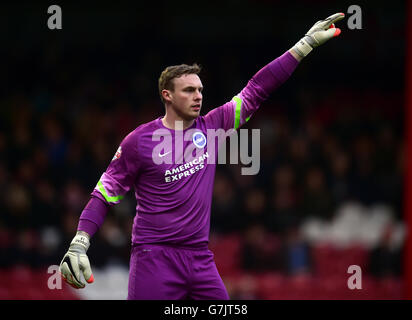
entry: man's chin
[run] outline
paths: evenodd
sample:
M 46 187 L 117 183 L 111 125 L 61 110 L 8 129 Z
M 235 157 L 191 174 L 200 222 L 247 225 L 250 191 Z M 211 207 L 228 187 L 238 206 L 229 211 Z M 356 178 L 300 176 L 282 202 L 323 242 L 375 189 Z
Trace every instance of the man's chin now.
M 195 111 L 189 112 L 191 113 L 187 115 L 187 120 L 193 120 L 199 117 L 200 115 L 200 109 L 199 111 Z
M 200 110 L 197 111 L 193 110 L 189 110 L 185 113 L 181 113 L 180 116 L 184 121 L 192 121 L 199 117 L 200 115 Z

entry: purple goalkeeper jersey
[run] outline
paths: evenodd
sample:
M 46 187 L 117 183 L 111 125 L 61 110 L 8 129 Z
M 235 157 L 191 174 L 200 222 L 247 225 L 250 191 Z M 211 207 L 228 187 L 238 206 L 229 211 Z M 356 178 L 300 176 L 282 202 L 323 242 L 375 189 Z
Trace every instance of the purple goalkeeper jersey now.
M 287 52 L 260 70 L 248 83 L 245 88 L 230 101 L 195 119 L 193 125 L 182 132 L 166 128 L 160 118 L 141 125 L 125 137 L 105 172 L 103 173 L 92 194 L 109 206 L 119 203 L 129 190 L 134 190 L 137 203 L 132 232 L 132 244 L 166 243 L 184 246 L 204 246 L 208 243 L 210 227 L 211 206 L 218 145 L 207 140 L 208 129 L 222 129 L 226 131 L 240 128 L 270 94 L 275 89 L 290 76 L 299 62 L 288 52 Z M 101 212 L 84 211 L 80 219 L 91 221 L 100 226 L 103 220 Z M 193 156 L 188 161 L 182 154 L 185 150 L 200 151 L 199 156 Z M 170 136 L 172 143 L 164 144 L 164 148 L 159 149 L 159 145 L 166 132 Z M 178 150 L 175 141 L 181 141 Z M 78 229 L 88 231 L 85 227 Z

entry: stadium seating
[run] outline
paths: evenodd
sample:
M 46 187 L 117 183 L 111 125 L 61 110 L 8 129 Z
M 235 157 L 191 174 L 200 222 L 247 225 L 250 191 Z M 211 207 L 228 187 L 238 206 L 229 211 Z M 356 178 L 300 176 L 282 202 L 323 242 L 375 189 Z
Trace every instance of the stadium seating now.
M 239 272 L 241 268 L 240 263 L 240 253 L 242 240 L 240 235 L 236 233 L 231 234 L 223 236 L 218 235 L 212 236 L 209 245 L 210 250 L 214 253 L 214 257 L 219 271 L 221 275 L 228 275 L 233 274 Z
M 9 269 L 4 269 L 0 270 L 0 299 L 5 300 L 77 300 L 79 298 L 72 288 L 62 281 L 61 289 L 56 288 L 52 290 L 48 288 L 48 280 L 51 275 L 47 273 L 47 270 L 36 270 L 23 266 L 19 266 Z
M 337 248 L 330 244 L 323 244 L 312 247 L 313 270 L 293 275 L 287 275 L 281 271 L 261 272 L 263 273 L 243 271 L 240 263 L 241 243 L 241 238 L 239 234 L 231 234 L 227 236 L 213 236 L 209 247 L 214 252 L 219 271 L 232 298 L 243 299 L 282 300 L 341 300 L 349 299 L 353 300 L 398 299 L 403 299 L 403 283 L 401 278 L 387 277 L 380 279 L 375 278 L 364 271 L 362 275 L 362 289 L 348 289 L 348 278 L 352 275 L 347 272 L 348 265 L 358 265 L 365 271 L 368 261 L 368 250 L 360 246 L 351 246 L 344 248 Z M 24 266 L 17 266 L 9 269 L 0 269 L 0 299 L 32 300 L 112 299 L 125 299 L 127 294 L 128 268 L 118 266 L 109 266 L 102 269 L 94 268 L 95 283 L 78 292 L 62 281 L 62 289 L 48 289 L 48 281 L 50 276 L 45 269 L 37 270 Z

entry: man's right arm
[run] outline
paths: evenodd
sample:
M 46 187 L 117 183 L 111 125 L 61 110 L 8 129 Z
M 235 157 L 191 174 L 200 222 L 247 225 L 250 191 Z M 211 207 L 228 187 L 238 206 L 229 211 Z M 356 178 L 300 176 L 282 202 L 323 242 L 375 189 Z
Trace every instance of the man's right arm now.
M 119 203 L 123 199 L 125 195 L 132 187 L 139 168 L 137 136 L 132 132 L 123 140 L 111 161 L 107 169 L 100 178 L 91 194 L 91 198 L 83 210 L 79 220 L 78 230 L 87 232 L 91 237 L 99 229 L 103 222 L 109 208 Z
M 139 168 L 138 153 L 138 140 L 133 131 L 122 142 L 106 171 L 102 175 L 92 193 L 89 201 L 80 215 L 77 232 L 67 252 L 60 263 L 60 271 L 64 280 L 72 286 L 76 288 L 82 288 L 86 285 L 80 280 L 80 272 L 82 272 L 87 282 L 93 282 L 93 276 L 91 270 L 89 261 L 86 253 L 90 244 L 90 238 L 95 234 L 102 224 L 109 208 L 114 205 L 120 202 L 133 185 Z
M 110 207 L 106 202 L 102 200 L 98 197 L 92 195 L 89 201 L 83 210 L 80 216 L 77 230 L 86 232 L 91 238 L 101 226 Z

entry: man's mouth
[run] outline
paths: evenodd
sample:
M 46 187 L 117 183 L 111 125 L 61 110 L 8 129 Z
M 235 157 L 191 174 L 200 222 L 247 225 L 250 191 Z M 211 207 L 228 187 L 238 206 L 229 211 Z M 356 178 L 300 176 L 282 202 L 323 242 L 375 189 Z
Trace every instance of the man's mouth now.
M 199 111 L 201 107 L 201 105 L 199 104 L 197 104 L 190 107 L 195 111 Z

